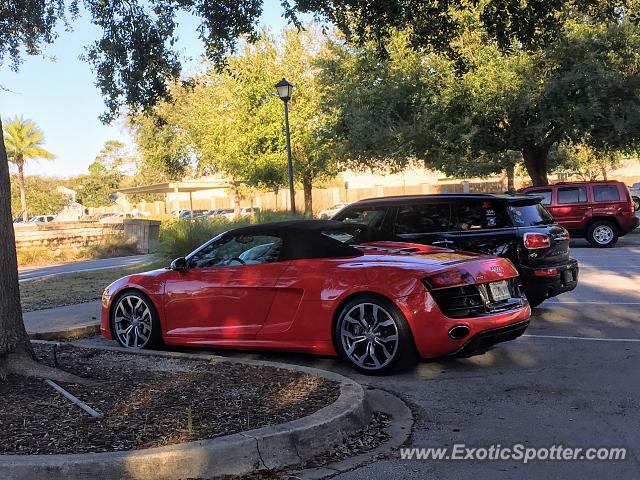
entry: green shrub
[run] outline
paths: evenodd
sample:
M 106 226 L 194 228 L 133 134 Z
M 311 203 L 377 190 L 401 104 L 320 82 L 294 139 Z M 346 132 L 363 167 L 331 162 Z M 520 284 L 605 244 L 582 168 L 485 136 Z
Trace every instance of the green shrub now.
M 253 217 L 247 217 L 231 221 L 217 218 L 193 221 L 173 219 L 162 220 L 159 243 L 161 253 L 171 258 L 184 256 L 222 232 L 256 223 L 265 223 L 303 217 L 293 215 L 289 212 L 264 211 L 257 214 Z
M 58 247 L 52 246 L 37 246 L 17 249 L 18 266 L 32 266 L 86 260 L 132 255 L 137 253 L 135 243 L 127 242 L 121 238 L 111 238 L 101 244 L 81 247 L 62 246 Z

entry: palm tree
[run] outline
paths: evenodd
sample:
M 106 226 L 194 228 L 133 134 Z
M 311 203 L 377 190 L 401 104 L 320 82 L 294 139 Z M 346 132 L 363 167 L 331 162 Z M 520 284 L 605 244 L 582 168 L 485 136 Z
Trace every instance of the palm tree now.
M 27 160 L 40 158 L 45 159 L 53 159 L 54 155 L 42 147 L 44 143 L 44 133 L 33 121 L 16 116 L 13 120 L 5 121 L 4 128 L 4 137 L 8 160 L 18 166 L 18 180 L 20 191 L 23 221 L 27 223 L 29 218 L 27 209 L 24 176 L 24 165 Z

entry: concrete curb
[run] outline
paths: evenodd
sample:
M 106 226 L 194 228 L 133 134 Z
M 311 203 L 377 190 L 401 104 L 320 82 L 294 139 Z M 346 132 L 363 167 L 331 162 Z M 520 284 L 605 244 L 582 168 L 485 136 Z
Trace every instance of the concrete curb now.
M 76 327 L 68 328 L 62 330 L 46 332 L 35 332 L 29 333 L 29 338 L 32 340 L 46 340 L 50 341 L 57 340 L 74 340 L 99 335 L 100 333 L 100 324 L 95 324 L 93 325 L 85 325 Z
M 281 469 L 299 464 L 329 450 L 368 424 L 370 416 L 364 390 L 359 384 L 341 375 L 312 368 L 251 360 L 240 360 L 177 352 L 140 351 L 135 354 L 203 360 L 216 363 L 221 362 L 260 365 L 302 372 L 321 377 L 340 383 L 340 396 L 335 402 L 308 416 L 283 424 L 271 426 L 213 439 L 135 451 L 62 455 L 0 455 L 0 472 L 3 480 L 29 480 L 59 478 L 83 480 L 87 478 L 98 478 L 102 480 L 170 480 L 188 478 L 207 478 L 225 475 L 240 475 L 267 469 Z M 117 347 L 86 347 L 104 350 L 134 353 L 129 350 Z
M 366 391 L 366 399 L 371 411 L 379 411 L 389 414 L 392 418 L 391 424 L 384 430 L 390 437 L 388 441 L 367 452 L 335 462 L 312 468 L 292 472 L 289 477 L 301 480 L 315 480 L 332 477 L 341 473 L 353 470 L 359 467 L 388 456 L 407 442 L 411 436 L 414 423 L 414 418 L 411 410 L 404 401 L 395 395 L 379 389 L 371 389 Z

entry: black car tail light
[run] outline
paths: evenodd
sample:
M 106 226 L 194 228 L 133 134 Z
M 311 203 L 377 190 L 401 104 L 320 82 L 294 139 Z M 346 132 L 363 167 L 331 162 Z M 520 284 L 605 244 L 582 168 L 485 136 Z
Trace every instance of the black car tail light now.
M 530 249 L 538 249 L 549 248 L 551 244 L 551 240 L 549 236 L 545 234 L 539 233 L 534 233 L 528 232 L 524 234 L 524 244 L 525 248 Z

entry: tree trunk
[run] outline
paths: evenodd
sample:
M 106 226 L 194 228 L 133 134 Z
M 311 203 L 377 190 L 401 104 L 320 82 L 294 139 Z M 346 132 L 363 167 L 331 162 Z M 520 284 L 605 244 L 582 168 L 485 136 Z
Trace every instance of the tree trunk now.
M 1 121 L 0 119 L 0 230 L 3 234 L 0 238 L 0 263 L 2 270 L 0 277 L 0 379 L 5 378 L 7 374 L 12 374 L 40 378 L 46 378 L 56 381 L 73 383 L 94 384 L 92 380 L 84 379 L 64 371 L 46 366 L 34 360 L 34 353 L 23 322 L 20 297 L 15 239 L 11 210 L 10 182 L 9 171 Z
M 24 175 L 24 160 L 21 156 L 17 156 L 16 163 L 18 167 L 18 180 L 20 192 L 21 204 L 22 214 L 24 223 L 28 223 L 29 219 L 27 208 L 26 193 Z M 6 156 L 6 150 L 5 153 Z
M 238 185 L 234 182 L 232 182 L 232 186 L 231 187 L 234 204 L 234 218 L 236 219 L 240 217 L 241 208 L 240 205 L 240 200 L 241 202 Z
M 529 146 L 522 149 L 522 154 L 525 166 L 534 186 L 548 185 L 547 169 L 548 149 L 535 146 Z
M 17 260 L 15 245 L 15 237 L 11 211 L 10 179 L 5 145 L 2 130 L 2 125 L 0 120 L 0 232 L 4 232 L 0 239 L 0 265 L 2 265 L 2 273 L 0 277 L 0 369 L 4 370 L 4 364 L 8 355 L 13 354 L 22 354 L 31 357 L 33 353 L 31 345 L 23 323 L 18 279 Z M 23 192 L 22 175 L 20 172 L 21 186 Z M 19 162 L 19 168 L 22 173 L 21 166 Z
M 305 216 L 311 217 L 313 216 L 312 203 L 312 190 L 313 186 L 311 178 L 304 176 L 302 179 L 304 195 L 305 208 L 304 212 Z
M 515 165 L 510 165 L 506 167 L 507 185 L 507 192 L 511 192 L 515 191 Z

